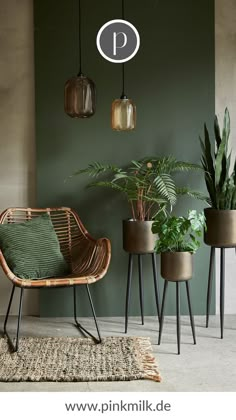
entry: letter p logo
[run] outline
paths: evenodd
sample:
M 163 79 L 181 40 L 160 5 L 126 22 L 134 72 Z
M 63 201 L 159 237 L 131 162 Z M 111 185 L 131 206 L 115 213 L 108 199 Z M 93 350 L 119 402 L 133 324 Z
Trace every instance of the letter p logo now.
M 98 50 L 103 57 L 107 60 L 116 63 L 120 63 L 125 62 L 133 58 L 136 54 L 139 48 L 140 44 L 140 39 L 139 34 L 136 28 L 129 22 L 125 20 L 117 19 L 108 22 L 101 27 L 97 35 L 96 41 Z
M 113 55 L 116 56 L 117 54 L 117 48 L 124 48 L 127 44 L 127 35 L 123 32 L 117 32 L 119 33 L 114 32 L 113 35 Z M 123 36 L 123 45 L 117 46 L 117 40 L 118 36 Z

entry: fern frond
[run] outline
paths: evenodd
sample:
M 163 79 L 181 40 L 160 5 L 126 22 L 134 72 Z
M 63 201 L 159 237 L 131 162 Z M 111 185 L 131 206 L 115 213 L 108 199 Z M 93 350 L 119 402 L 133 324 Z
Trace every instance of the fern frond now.
M 89 164 L 87 168 L 85 168 L 78 170 L 72 174 L 72 177 L 75 176 L 85 173 L 86 173 L 91 177 L 96 177 L 100 175 L 102 173 L 109 172 L 118 173 L 122 172 L 122 169 L 114 165 L 108 164 L 104 164 L 97 162 L 93 162 Z
M 199 200 L 207 201 L 208 199 L 208 197 L 197 191 L 194 191 L 186 187 L 176 187 L 176 191 L 177 195 L 186 195 L 192 198 L 201 199 Z
M 176 191 L 175 184 L 173 180 L 170 176 L 169 174 L 159 174 L 154 180 L 154 182 L 153 182 L 155 186 L 157 195 L 158 195 L 165 198 L 169 201 L 172 206 L 176 203 Z

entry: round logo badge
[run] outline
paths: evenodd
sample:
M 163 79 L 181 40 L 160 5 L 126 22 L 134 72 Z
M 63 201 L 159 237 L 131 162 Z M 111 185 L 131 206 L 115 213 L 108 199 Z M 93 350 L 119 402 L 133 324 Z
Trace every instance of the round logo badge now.
M 96 42 L 98 50 L 103 57 L 107 60 L 114 63 L 122 63 L 128 61 L 134 57 L 138 51 L 140 44 L 140 37 L 138 32 L 134 25 L 129 22 L 125 20 L 120 19 L 116 19 L 108 22 L 103 25 L 98 32 Z

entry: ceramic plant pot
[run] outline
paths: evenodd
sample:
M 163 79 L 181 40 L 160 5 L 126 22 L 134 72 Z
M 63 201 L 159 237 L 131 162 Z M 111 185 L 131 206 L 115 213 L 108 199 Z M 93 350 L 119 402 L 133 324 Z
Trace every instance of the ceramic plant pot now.
M 207 229 L 204 233 L 204 242 L 208 245 L 216 247 L 236 247 L 236 210 L 219 210 L 211 208 L 205 208 L 204 211 L 206 222 Z
M 152 234 L 152 227 L 153 221 L 141 221 L 132 219 L 128 219 L 123 221 L 123 249 L 127 252 L 131 254 L 143 254 L 150 253 L 154 252 L 155 243 L 158 237 L 157 234 Z
M 189 252 L 166 252 L 161 254 L 161 275 L 165 280 L 174 281 L 188 280 L 192 278 L 193 268 L 193 255 Z

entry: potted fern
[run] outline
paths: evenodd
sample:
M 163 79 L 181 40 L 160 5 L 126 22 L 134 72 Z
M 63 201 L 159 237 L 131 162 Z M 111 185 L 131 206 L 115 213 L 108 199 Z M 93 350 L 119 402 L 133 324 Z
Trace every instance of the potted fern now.
M 224 115 L 222 134 L 220 130 L 217 116 L 215 116 L 214 125 L 214 148 L 212 151 L 209 133 L 205 123 L 204 128 L 204 141 L 200 140 L 202 151 L 202 165 L 205 172 L 205 180 L 207 189 L 209 194 L 208 203 L 211 207 L 205 209 L 206 224 L 207 228 L 204 235 L 205 244 L 215 247 L 236 247 L 236 159 L 232 165 L 231 158 L 231 151 L 228 146 L 230 131 L 230 117 L 228 109 L 226 107 Z
M 190 210 L 187 217 L 168 216 L 168 217 L 159 215 L 158 219 L 153 222 L 152 229 L 153 233 L 158 234 L 158 238 L 155 245 L 155 251 L 161 254 L 161 275 L 165 280 L 176 281 L 188 280 L 192 277 L 193 265 L 193 255 L 200 246 L 199 238 L 201 237 L 203 228 L 205 227 L 205 217 L 203 212 L 199 213 L 195 210 Z
M 91 178 L 101 178 L 88 184 L 88 188 L 92 186 L 110 188 L 126 197 L 130 208 L 131 218 L 123 221 L 123 247 L 125 251 L 134 254 L 150 253 L 154 251 L 154 247 L 157 237 L 152 231 L 152 222 L 160 212 L 166 212 L 167 207 L 171 208 L 175 205 L 178 195 L 189 195 L 193 197 L 202 198 L 200 193 L 192 191 L 185 187 L 183 188 L 177 187 L 173 178 L 173 173 L 181 171 L 187 171 L 200 168 L 201 166 L 187 162 L 178 161 L 172 156 L 159 158 L 155 157 L 144 158 L 138 161 L 131 161 L 127 168 L 124 168 L 109 164 L 103 164 L 96 162 L 89 164 L 87 168 L 80 169 L 71 176 L 87 173 Z

